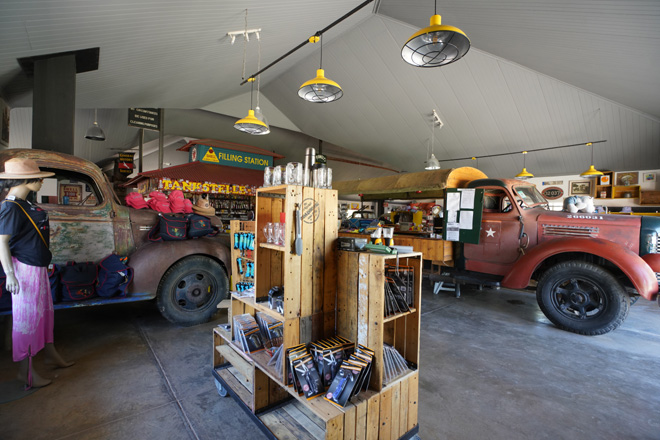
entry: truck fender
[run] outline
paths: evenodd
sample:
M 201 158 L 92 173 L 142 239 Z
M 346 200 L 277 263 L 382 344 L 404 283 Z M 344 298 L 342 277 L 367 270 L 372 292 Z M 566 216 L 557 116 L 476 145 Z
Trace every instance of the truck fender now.
M 536 246 L 518 260 L 502 281 L 502 286 L 507 288 L 520 289 L 527 287 L 533 273 L 543 261 L 550 257 L 563 253 L 583 253 L 592 254 L 605 259 L 617 266 L 631 281 L 638 293 L 646 299 L 652 300 L 658 294 L 658 281 L 653 270 L 645 260 L 630 250 L 616 243 L 602 239 L 592 238 L 562 238 L 548 241 Z M 649 259 L 657 264 L 658 260 Z
M 660 273 L 660 254 L 647 254 L 641 257 L 651 268 L 654 273 Z
M 129 293 L 138 292 L 142 293 L 147 292 L 156 297 L 157 292 L 160 281 L 165 272 L 176 262 L 188 256 L 195 255 L 205 255 L 221 262 L 227 272 L 227 276 L 231 276 L 230 251 L 226 246 L 219 244 L 217 240 L 210 238 L 200 238 L 182 241 L 167 241 L 148 243 L 129 256 L 128 265 L 134 269 L 134 280 L 129 289 Z

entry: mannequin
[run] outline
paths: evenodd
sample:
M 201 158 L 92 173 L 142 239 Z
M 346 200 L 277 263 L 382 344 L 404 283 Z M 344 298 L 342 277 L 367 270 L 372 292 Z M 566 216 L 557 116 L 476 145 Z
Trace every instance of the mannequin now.
M 5 172 L 0 173 L 0 187 L 10 190 L 0 209 L 0 261 L 6 274 L 6 288 L 12 295 L 13 332 L 13 360 L 19 363 L 18 379 L 26 383 L 26 388 L 46 386 L 51 383 L 50 379 L 45 378 L 36 373 L 32 364 L 32 357 L 43 348 L 46 360 L 62 368 L 71 366 L 74 362 L 67 362 L 59 355 L 53 343 L 53 322 L 54 314 L 47 271 L 52 255 L 48 249 L 49 237 L 48 214 L 26 200 L 31 191 L 38 192 L 42 185 L 43 179 L 55 173 L 42 172 L 33 160 L 21 158 L 9 159 L 5 164 Z

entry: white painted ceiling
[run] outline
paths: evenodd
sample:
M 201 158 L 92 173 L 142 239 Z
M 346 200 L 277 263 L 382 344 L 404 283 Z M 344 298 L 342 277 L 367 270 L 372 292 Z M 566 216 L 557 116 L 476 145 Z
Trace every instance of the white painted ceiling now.
M 345 97 L 331 104 L 309 104 L 297 98 L 297 87 L 314 76 L 319 64 L 319 45 L 308 45 L 264 73 L 261 78 L 261 106 L 274 130 L 270 136 L 253 137 L 232 129 L 233 119 L 245 116 L 249 107 L 249 86 L 240 86 L 245 48 L 241 37 L 232 46 L 226 32 L 244 29 L 247 7 L 249 28 L 261 28 L 261 66 L 266 65 L 361 3 L 355 0 L 190 1 L 160 0 L 143 1 L 0 0 L 0 95 L 12 108 L 10 145 L 30 146 L 31 86 L 15 59 L 100 46 L 100 70 L 77 75 L 75 153 L 98 162 L 137 143 L 137 130 L 126 126 L 127 107 L 165 107 L 167 136 L 194 138 L 209 137 L 267 148 L 287 156 L 286 160 L 302 160 L 305 148 L 323 140 L 325 152 L 404 171 L 422 171 L 431 135 L 431 110 L 436 109 L 445 126 L 436 130 L 432 149 L 444 167 L 475 165 L 474 161 L 453 159 L 530 150 L 525 166 L 538 177 L 581 173 L 591 163 L 591 150 L 584 146 L 533 153 L 535 149 L 602 140 L 594 149 L 594 164 L 602 170 L 660 169 L 660 0 L 439 0 L 437 7 L 444 23 L 461 28 L 471 38 L 472 48 L 462 60 L 441 68 L 419 70 L 401 61 L 400 47 L 416 29 L 426 26 L 434 8 L 432 0 L 382 0 L 373 3 L 324 35 L 323 64 L 327 76 L 342 85 Z M 478 166 L 489 176 L 511 177 L 523 166 L 522 154 L 479 159 Z M 108 140 L 102 143 L 84 140 L 84 132 L 91 123 L 95 106 Z M 341 178 L 383 174 L 383 170 L 332 163 Z M 256 72 L 259 45 L 253 38 L 247 45 L 247 75 Z

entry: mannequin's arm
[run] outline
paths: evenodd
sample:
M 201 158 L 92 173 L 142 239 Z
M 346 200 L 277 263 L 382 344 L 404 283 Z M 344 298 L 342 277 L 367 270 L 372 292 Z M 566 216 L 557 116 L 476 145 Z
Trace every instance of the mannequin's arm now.
M 0 261 L 7 277 L 6 280 L 6 289 L 13 294 L 18 294 L 20 289 L 19 284 L 15 276 L 9 243 L 11 236 L 9 235 L 0 235 Z

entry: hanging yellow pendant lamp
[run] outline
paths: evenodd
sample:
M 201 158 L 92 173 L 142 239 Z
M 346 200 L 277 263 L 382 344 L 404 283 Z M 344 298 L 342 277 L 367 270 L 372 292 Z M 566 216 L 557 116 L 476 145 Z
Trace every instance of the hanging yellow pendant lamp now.
M 596 178 L 603 175 L 603 172 L 600 171 L 596 169 L 595 168 L 593 164 L 593 144 L 591 143 L 587 143 L 586 145 L 591 147 L 591 164 L 588 170 L 587 170 L 580 174 L 581 177 L 594 178 Z
M 338 100 L 343 96 L 343 92 L 339 84 L 325 77 L 323 68 L 322 67 L 322 51 L 323 45 L 321 36 L 314 36 L 310 37 L 309 42 L 314 43 L 321 41 L 321 62 L 320 67 L 317 71 L 317 76 L 301 85 L 298 92 L 299 97 L 309 102 L 318 103 L 326 103 Z
M 524 158 L 524 163 L 522 171 L 515 176 L 516 179 L 525 180 L 534 177 L 534 175 L 526 170 L 526 157 L 527 151 L 523 151 L 522 153 Z
M 251 107 L 247 116 L 239 120 L 234 124 L 234 128 L 240 131 L 253 135 L 265 135 L 271 133 L 268 125 L 256 117 L 254 111 Z M 253 84 L 256 79 L 252 77 L 247 80 Z M 253 91 L 251 89 L 251 102 L 252 100 L 252 95 Z
M 436 14 L 431 17 L 429 26 L 418 31 L 410 37 L 401 50 L 401 55 L 404 61 L 416 67 L 437 67 L 449 64 L 462 58 L 468 51 L 470 47 L 470 41 L 466 34 L 461 30 L 455 27 L 441 24 L 441 16 Z

